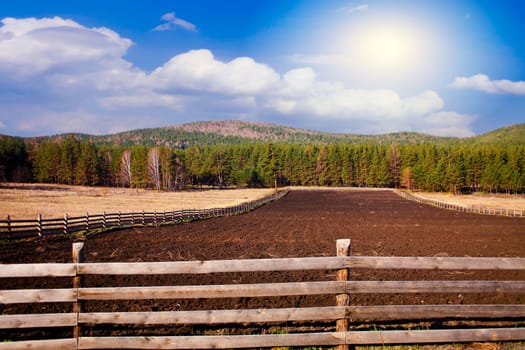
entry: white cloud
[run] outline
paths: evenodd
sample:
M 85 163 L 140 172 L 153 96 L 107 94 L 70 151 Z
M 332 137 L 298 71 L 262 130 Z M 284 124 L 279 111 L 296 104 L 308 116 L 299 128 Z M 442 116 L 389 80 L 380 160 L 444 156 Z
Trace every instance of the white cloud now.
M 160 19 L 166 22 L 159 25 L 152 30 L 157 31 L 165 31 L 174 29 L 180 27 L 186 30 L 191 31 L 197 31 L 197 26 L 192 23 L 180 18 L 175 17 L 175 12 L 165 13 Z
M 361 119 L 363 117 L 382 120 L 389 119 L 404 119 L 431 113 L 443 108 L 443 102 L 439 95 L 432 91 L 426 91 L 416 96 L 401 98 L 395 91 L 384 89 L 369 90 L 365 89 L 347 89 L 342 83 L 326 82 L 316 80 L 315 72 L 310 68 L 293 69 L 286 73 L 280 83 L 280 88 L 272 91 L 269 95 L 267 106 L 273 106 L 281 112 L 286 114 L 299 113 L 320 117 L 341 120 Z
M 468 135 L 472 118 L 455 113 L 443 111 L 444 102 L 436 92 L 428 90 L 411 96 L 403 96 L 391 89 L 350 89 L 340 82 L 320 80 L 312 67 L 292 69 L 281 75 L 272 68 L 249 57 L 239 57 L 223 62 L 206 49 L 189 51 L 175 56 L 149 73 L 138 68 L 124 58 L 132 42 L 107 28 L 87 28 L 71 20 L 56 18 L 3 19 L 0 28 L 0 128 L 10 133 L 36 135 L 72 132 L 104 133 L 138 128 L 177 124 L 194 120 L 221 118 L 263 119 L 278 122 L 284 117 L 289 124 L 304 125 L 307 121 L 310 128 L 322 130 L 366 131 L 372 133 L 409 130 L 456 135 Z M 339 59 L 335 56 L 298 57 L 312 63 Z M 166 21 L 177 17 L 173 15 L 166 16 Z
M 184 104 L 177 96 L 149 93 L 143 93 L 143 94 L 116 96 L 112 96 L 101 98 L 99 102 L 101 107 L 110 110 L 116 110 L 129 107 L 134 108 L 163 107 L 176 111 L 182 111 L 184 108 Z
M 320 125 L 338 125 L 339 130 L 347 130 L 351 132 L 382 133 L 397 131 L 421 131 L 436 135 L 461 136 L 472 136 L 471 125 L 473 117 L 452 112 L 441 111 L 445 102 L 436 92 L 429 90 L 413 96 L 401 97 L 396 91 L 385 89 L 348 89 L 339 83 L 318 81 L 313 70 L 309 68 L 293 69 L 286 73 L 280 83 L 280 87 L 267 95 L 265 107 L 286 116 L 305 118 Z
M 343 7 L 338 10 L 340 11 L 350 13 L 360 12 L 367 11 L 369 8 L 368 4 L 360 4 L 362 5 L 358 5 L 349 7 Z
M 491 80 L 486 74 L 477 74 L 470 77 L 456 77 L 454 81 L 450 86 L 459 89 L 472 89 L 492 94 L 506 94 L 525 95 L 525 81 L 519 81 L 515 82 L 508 80 Z
M 269 66 L 259 63 L 248 57 L 239 57 L 227 63 L 217 60 L 209 50 L 193 50 L 188 52 L 175 56 L 162 66 L 153 71 L 149 78 L 151 86 L 157 89 L 177 91 L 184 90 L 189 90 L 197 92 L 207 92 L 230 95 L 235 94 L 257 94 L 262 92 L 279 80 L 279 75 Z
M 422 119 L 417 129 L 422 132 L 437 136 L 448 136 L 469 137 L 474 135 L 470 125 L 476 119 L 473 116 L 460 114 L 455 112 L 441 111 L 426 116 Z
M 76 75 L 80 71 L 87 72 L 99 69 L 104 65 L 110 65 L 115 61 L 119 61 L 132 44 L 131 40 L 122 38 L 115 32 L 107 28 L 86 28 L 71 20 L 56 17 L 40 19 L 31 18 L 23 19 L 6 18 L 1 21 L 0 38 L 0 72 L 5 72 L 13 79 L 24 79 L 56 69 L 62 71 L 73 70 Z
M 33 116 L 26 117 L 21 120 L 14 121 L 14 123 L 19 130 L 28 133 L 35 134 L 39 134 L 42 130 L 46 130 L 50 125 L 54 125 L 54 133 L 80 132 L 95 133 L 98 131 L 95 125 L 101 120 L 100 116 L 94 115 L 87 111 L 83 110 L 59 112 L 61 111 L 45 111 Z

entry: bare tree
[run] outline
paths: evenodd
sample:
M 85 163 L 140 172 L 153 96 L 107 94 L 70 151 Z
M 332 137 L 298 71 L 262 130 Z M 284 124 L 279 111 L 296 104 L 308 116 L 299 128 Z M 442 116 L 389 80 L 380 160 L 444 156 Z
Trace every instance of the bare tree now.
M 154 185 L 155 189 L 160 190 L 161 186 L 161 182 L 160 161 L 160 152 L 158 147 L 152 147 L 148 153 L 148 173 L 151 183 Z
M 183 161 L 178 157 L 175 158 L 174 180 L 174 186 L 176 190 L 180 190 L 184 189 L 185 179 L 185 169 Z
M 132 180 L 131 159 L 131 151 L 129 150 L 124 150 L 124 151 L 121 156 L 121 180 L 122 184 L 127 185 L 131 188 Z

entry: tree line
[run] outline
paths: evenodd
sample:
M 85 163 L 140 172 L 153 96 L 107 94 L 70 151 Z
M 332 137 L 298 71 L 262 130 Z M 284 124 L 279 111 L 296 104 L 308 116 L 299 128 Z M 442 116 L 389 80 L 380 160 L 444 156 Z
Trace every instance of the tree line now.
M 0 138 L 0 181 L 33 181 L 45 183 L 116 186 L 170 190 L 182 189 L 186 187 L 215 186 L 224 187 L 233 186 L 266 187 L 293 185 L 316 186 L 401 187 L 408 189 L 441 192 L 454 192 L 475 191 L 521 193 L 525 192 L 525 145 L 447 145 L 429 144 L 409 145 L 347 144 L 343 143 L 298 145 L 290 144 L 254 143 L 189 147 L 184 149 L 172 148 L 168 146 L 126 146 L 96 145 L 87 141 L 79 141 L 71 135 L 60 142 L 47 141 L 27 146 L 22 139 L 10 138 Z

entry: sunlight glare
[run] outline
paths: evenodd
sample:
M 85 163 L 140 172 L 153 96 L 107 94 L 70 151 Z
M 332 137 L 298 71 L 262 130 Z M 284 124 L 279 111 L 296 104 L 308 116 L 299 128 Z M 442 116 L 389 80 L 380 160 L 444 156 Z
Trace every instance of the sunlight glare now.
M 384 20 L 362 23 L 343 30 L 347 34 L 336 44 L 343 53 L 345 67 L 352 76 L 358 78 L 391 82 L 407 81 L 417 79 L 432 71 L 434 44 L 435 40 L 430 33 L 416 23 L 410 23 L 398 21 L 389 21 Z

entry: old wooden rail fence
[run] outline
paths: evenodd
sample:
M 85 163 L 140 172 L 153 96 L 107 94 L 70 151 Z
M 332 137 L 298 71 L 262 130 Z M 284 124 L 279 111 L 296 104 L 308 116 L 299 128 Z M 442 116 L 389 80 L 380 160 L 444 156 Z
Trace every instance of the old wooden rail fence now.
M 45 314 L 18 314 L 0 315 L 0 328 L 17 330 L 46 327 L 73 327 L 71 338 L 30 340 L 0 342 L 0 349 L 158 349 L 215 348 L 246 348 L 292 346 L 336 346 L 341 349 L 360 344 L 445 343 L 525 340 L 525 328 L 514 326 L 525 319 L 525 304 L 463 305 L 385 305 L 369 306 L 349 305 L 350 295 L 356 293 L 387 293 L 400 294 L 423 293 L 510 293 L 525 295 L 525 281 L 449 281 L 445 280 L 421 281 L 349 281 L 349 268 L 380 269 L 485 270 L 525 270 L 525 258 L 411 257 L 349 256 L 350 240 L 337 240 L 337 256 L 269 259 L 162 262 L 120 263 L 83 263 L 80 258 L 83 243 L 73 243 L 73 263 L 47 264 L 0 264 L 0 278 L 43 277 L 72 277 L 72 288 L 56 289 L 0 290 L 0 302 L 4 304 L 23 303 L 73 303 L 73 312 Z M 316 295 L 335 295 L 334 307 L 310 307 L 193 311 L 109 312 L 84 312 L 82 302 L 96 300 L 135 300 L 168 299 L 176 301 L 181 299 Z M 292 271 L 297 270 L 336 270 L 336 281 L 217 285 L 102 287 L 82 287 L 82 277 L 89 275 L 140 275 L 203 274 L 229 272 Z M 204 325 L 285 322 L 293 321 L 336 322 L 336 331 L 291 333 L 287 334 L 142 336 L 87 336 L 80 328 L 100 325 L 132 325 L 136 327 L 167 326 L 194 324 Z M 479 319 L 513 319 L 513 327 L 487 328 L 396 330 L 349 331 L 349 322 L 446 319 Z
M 88 214 L 81 216 L 70 217 L 67 213 L 61 218 L 45 219 L 39 214 L 36 219 L 24 220 L 12 220 L 8 214 L 7 220 L 0 220 L 0 239 L 12 239 L 61 234 L 67 235 L 73 233 L 83 231 L 90 231 L 98 229 L 106 229 L 115 227 L 141 225 L 157 225 L 173 223 L 189 220 L 197 220 L 221 216 L 236 215 L 248 212 L 257 208 L 267 203 L 285 196 L 290 190 L 284 190 L 257 200 L 242 203 L 238 205 L 221 208 L 201 209 L 191 209 L 157 212 L 147 212 L 143 211 L 139 212 L 125 213 L 120 212 L 116 213 Z
M 449 203 L 439 201 L 421 197 L 401 190 L 394 190 L 394 192 L 403 198 L 413 201 L 434 206 L 436 207 L 464 212 L 481 214 L 490 215 L 494 215 L 514 217 L 525 217 L 525 210 L 502 208 L 495 208 L 479 206 L 465 206 Z

